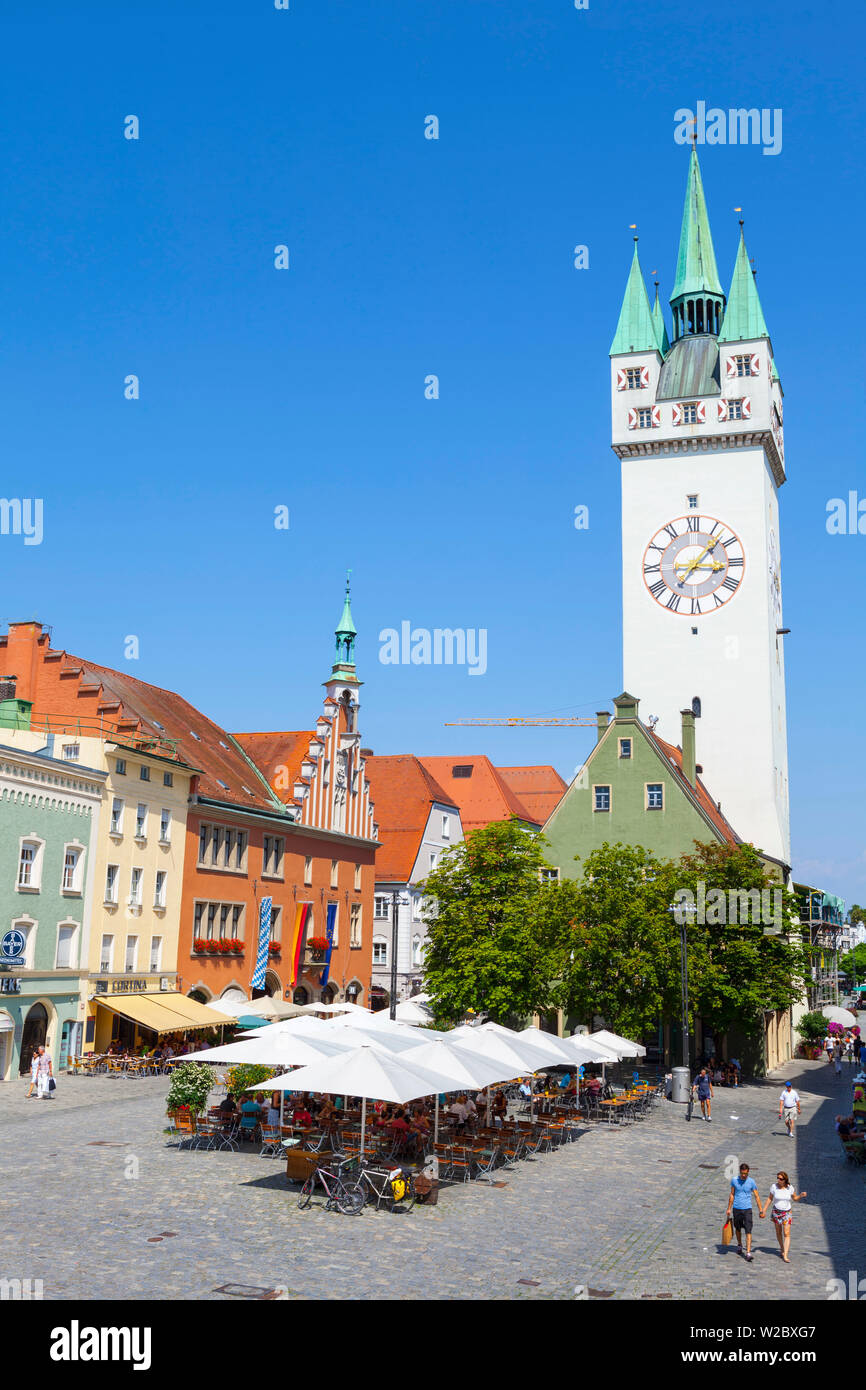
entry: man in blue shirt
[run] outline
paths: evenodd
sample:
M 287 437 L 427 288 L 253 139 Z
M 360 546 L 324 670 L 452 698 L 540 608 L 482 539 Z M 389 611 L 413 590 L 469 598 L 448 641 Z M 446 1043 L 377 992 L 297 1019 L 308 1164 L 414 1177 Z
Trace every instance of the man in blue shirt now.
M 742 1236 L 744 1231 L 746 1237 L 745 1258 L 749 1263 L 754 1259 L 751 1251 L 753 1219 L 752 1206 L 752 1197 L 754 1193 L 761 1218 L 764 1213 L 755 1180 L 749 1176 L 749 1165 L 741 1163 L 739 1169 L 739 1177 L 732 1180 L 726 1216 L 726 1222 L 733 1210 L 733 1223 L 738 1245 L 738 1253 L 743 1254 Z
M 713 1094 L 713 1087 L 706 1067 L 703 1067 L 694 1082 L 697 1088 L 697 1097 L 700 1102 L 702 1114 L 705 1119 L 711 1122 L 711 1098 Z

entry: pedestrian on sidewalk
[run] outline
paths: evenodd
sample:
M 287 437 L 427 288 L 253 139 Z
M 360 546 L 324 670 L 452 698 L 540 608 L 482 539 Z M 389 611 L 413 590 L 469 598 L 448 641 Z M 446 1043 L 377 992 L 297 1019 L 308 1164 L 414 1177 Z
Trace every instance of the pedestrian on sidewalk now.
M 772 1204 L 772 1217 L 783 1261 L 788 1263 L 791 1236 L 792 1214 L 792 1202 L 803 1200 L 807 1195 L 805 1190 L 797 1194 L 790 1182 L 787 1173 L 783 1170 L 778 1173 L 776 1182 L 771 1186 L 768 1201 L 761 1215 L 763 1217 Z
M 711 1099 L 713 1095 L 713 1089 L 711 1080 L 706 1067 L 703 1067 L 693 1083 L 697 1086 L 697 1097 L 700 1102 L 702 1114 L 706 1121 L 711 1122 Z
M 842 1044 L 838 1041 L 834 1044 L 833 1054 L 835 1073 L 837 1076 L 841 1076 L 842 1072 Z
M 749 1165 L 742 1162 L 739 1166 L 739 1177 L 731 1180 L 731 1188 L 725 1218 L 726 1222 L 730 1217 L 733 1210 L 733 1224 L 736 1235 L 739 1254 L 743 1254 L 743 1233 L 745 1233 L 745 1258 L 749 1263 L 754 1259 L 751 1251 L 753 1222 L 752 1199 L 754 1194 L 760 1217 L 765 1215 L 755 1180 L 749 1176 Z
M 53 1075 L 51 1058 L 42 1044 L 38 1050 L 37 1072 L 38 1094 L 39 1098 L 50 1098 L 51 1092 L 49 1082 Z
M 35 1047 L 31 1055 L 30 1066 L 30 1084 L 25 1098 L 31 1098 L 36 1090 L 38 1082 L 39 1049 Z
M 786 1081 L 784 1089 L 779 1098 L 779 1119 L 784 1119 L 789 1138 L 793 1139 L 795 1116 L 801 1115 L 801 1104 L 799 1094 L 792 1086 L 792 1082 Z

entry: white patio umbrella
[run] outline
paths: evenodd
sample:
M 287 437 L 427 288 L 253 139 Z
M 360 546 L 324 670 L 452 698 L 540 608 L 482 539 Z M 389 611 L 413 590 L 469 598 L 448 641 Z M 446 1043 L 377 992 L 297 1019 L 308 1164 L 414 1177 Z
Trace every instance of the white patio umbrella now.
M 425 1066 L 435 1071 L 440 1068 L 454 1073 L 460 1085 L 467 1090 L 478 1090 L 510 1078 L 510 1064 L 487 1056 L 457 1041 L 449 1042 L 446 1038 L 426 1043 L 414 1049 L 410 1056 L 412 1063 Z M 438 1092 L 436 1096 L 434 1131 L 434 1142 L 438 1141 L 439 1097 Z M 487 1118 L 489 1123 L 490 1098 L 488 1091 Z
M 344 1037 L 322 1038 L 318 1035 L 311 1037 L 296 1033 L 276 1032 L 269 1028 L 254 1031 L 258 1036 L 254 1038 L 248 1035 L 241 1041 L 189 1054 L 190 1060 L 218 1064 L 246 1064 L 287 1067 L 301 1066 L 351 1049 L 351 1042 Z M 257 1089 L 262 1091 L 278 1089 L 268 1081 L 259 1083 Z M 283 1120 L 283 1096 L 281 1093 L 280 1108 L 280 1124 Z
M 396 1021 L 411 1024 L 422 1025 L 434 1022 L 432 1013 L 423 1003 L 419 1003 L 414 997 L 397 1003 L 395 1011 Z
M 589 1035 L 589 1038 L 616 1051 L 620 1059 L 630 1057 L 646 1056 L 646 1048 L 641 1045 L 624 1038 L 608 1030 L 599 1030 Z
M 328 1022 L 310 1017 L 282 1021 L 266 1027 L 249 1030 L 244 1040 L 278 1033 L 320 1039 L 341 1040 L 350 1047 L 375 1039 L 381 1047 L 396 1053 L 411 1051 L 426 1039 L 419 1037 L 417 1030 L 408 1028 L 396 1031 L 356 1027 L 349 1023 L 343 1024 L 336 1019 Z
M 822 1007 L 821 1012 L 830 1022 L 835 1022 L 848 1027 L 855 1025 L 858 1022 L 856 1016 L 848 1010 L 837 1006 L 829 1005 Z
M 348 1001 L 340 1003 L 322 1003 L 305 1006 L 312 1012 L 327 1014 L 335 1014 L 354 1013 L 368 1015 L 372 1012 L 367 1008 Z
M 383 1100 L 400 1104 L 425 1096 L 452 1090 L 459 1084 L 452 1075 L 416 1066 L 409 1061 L 405 1055 L 397 1056 L 385 1050 L 373 1039 L 365 1040 L 362 1044 L 346 1052 L 308 1065 L 269 1084 L 274 1090 L 293 1091 L 313 1091 L 359 1097 L 362 1101 L 361 1157 L 364 1153 L 367 1099 Z M 254 1086 L 249 1090 L 261 1089 Z
M 529 1027 L 520 1031 L 518 1035 L 549 1054 L 551 1063 L 557 1065 L 574 1064 L 574 1051 L 565 1045 L 565 1040 L 535 1027 Z

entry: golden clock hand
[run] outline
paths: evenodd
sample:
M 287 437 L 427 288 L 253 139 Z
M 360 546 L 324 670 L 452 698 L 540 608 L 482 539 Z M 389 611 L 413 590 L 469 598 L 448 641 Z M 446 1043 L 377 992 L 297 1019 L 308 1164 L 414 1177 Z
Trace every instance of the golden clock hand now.
M 688 562 L 688 567 L 686 573 L 690 573 L 707 554 L 714 549 L 719 537 L 713 537 L 707 545 L 692 562 Z

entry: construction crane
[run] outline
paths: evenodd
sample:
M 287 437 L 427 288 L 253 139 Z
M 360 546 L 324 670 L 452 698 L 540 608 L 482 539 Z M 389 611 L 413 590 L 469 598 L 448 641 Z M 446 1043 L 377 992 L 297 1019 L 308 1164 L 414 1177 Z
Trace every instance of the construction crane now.
M 470 718 L 444 722 L 446 727 L 470 726 L 475 727 L 487 726 L 508 727 L 596 727 L 597 723 L 596 719 L 573 717 L 560 718 L 552 717 L 523 717 L 515 716 L 500 718 Z

